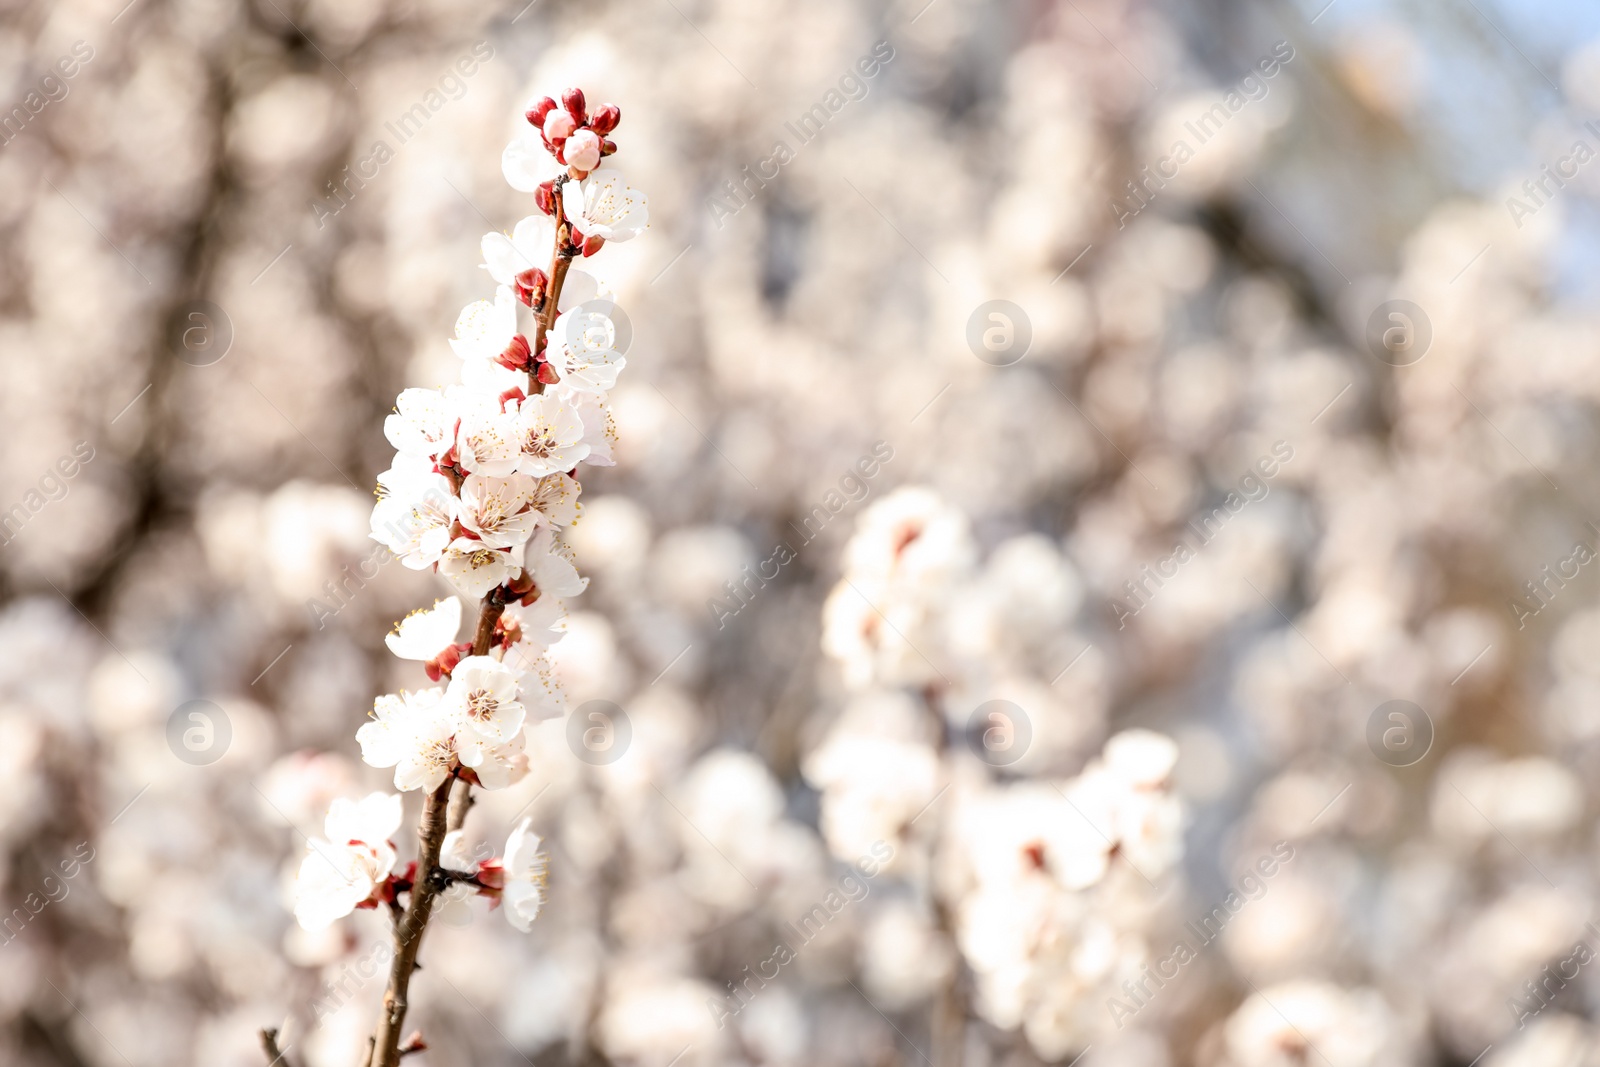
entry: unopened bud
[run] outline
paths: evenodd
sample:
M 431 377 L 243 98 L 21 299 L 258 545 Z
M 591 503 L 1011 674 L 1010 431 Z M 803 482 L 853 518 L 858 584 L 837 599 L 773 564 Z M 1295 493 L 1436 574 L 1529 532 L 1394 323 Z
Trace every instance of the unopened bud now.
M 613 154 L 617 151 L 617 146 L 615 142 L 609 139 L 604 139 L 601 143 L 601 151 L 602 157 L 607 157 Z
M 554 180 L 541 183 L 535 190 L 535 200 L 536 206 L 544 215 L 551 216 L 555 215 L 555 203 Z
M 530 345 L 524 335 L 516 334 L 498 359 L 501 364 L 511 369 L 520 369 L 526 366 L 532 354 Z
M 591 171 L 598 165 L 602 155 L 601 138 L 590 129 L 580 129 L 572 135 L 562 148 L 567 165 L 581 172 Z
M 514 279 L 518 297 L 522 303 L 537 312 L 542 304 L 547 278 L 545 272 L 538 268 L 531 268 L 516 275 Z
M 590 120 L 589 127 L 598 134 L 604 136 L 616 128 L 620 121 L 620 110 L 617 106 L 610 104 L 605 104 L 598 109 Z
M 586 104 L 583 92 L 577 88 L 569 88 L 562 93 L 561 100 L 563 108 L 575 119 L 577 124 L 583 124 L 586 119 Z
M 584 238 L 582 246 L 582 253 L 584 257 L 592 256 L 602 248 L 605 240 L 603 237 L 590 235 Z
M 463 645 L 457 644 L 449 646 L 433 659 L 428 661 L 424 665 L 425 672 L 430 680 L 436 682 L 453 671 L 465 654 L 471 650 L 471 643 Z
M 546 118 L 550 112 L 556 108 L 556 102 L 551 98 L 547 96 L 538 101 L 533 108 L 525 113 L 526 120 L 534 127 L 542 130 Z
M 542 129 L 545 138 L 554 143 L 559 143 L 571 135 L 577 125 L 572 115 L 564 110 L 558 109 L 550 112 L 545 118 Z

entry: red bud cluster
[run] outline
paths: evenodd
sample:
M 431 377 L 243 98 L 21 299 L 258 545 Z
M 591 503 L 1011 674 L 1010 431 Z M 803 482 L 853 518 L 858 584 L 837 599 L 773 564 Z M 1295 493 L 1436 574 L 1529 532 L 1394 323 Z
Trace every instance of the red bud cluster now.
M 607 137 L 620 123 L 620 109 L 608 103 L 590 114 L 581 89 L 571 88 L 562 92 L 560 105 L 551 97 L 543 98 L 525 114 L 527 121 L 539 130 L 545 146 L 559 162 L 568 167 L 570 175 L 580 179 L 598 166 L 601 159 L 614 153 L 618 146 Z M 554 214 L 553 196 L 547 198 L 553 201 L 546 207 L 544 190 L 541 186 L 539 206 L 547 214 Z

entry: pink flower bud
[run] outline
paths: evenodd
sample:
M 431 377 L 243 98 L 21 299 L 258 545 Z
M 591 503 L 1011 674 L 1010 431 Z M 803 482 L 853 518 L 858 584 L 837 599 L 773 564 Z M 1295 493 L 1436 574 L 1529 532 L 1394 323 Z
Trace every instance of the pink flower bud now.
M 604 158 L 613 154 L 617 151 L 617 145 L 613 140 L 607 139 L 603 139 L 602 144 L 601 153 Z
M 547 277 L 544 271 L 538 268 L 531 268 L 516 275 L 514 279 L 518 297 L 524 305 L 537 312 L 542 306 Z
M 538 101 L 534 107 L 525 113 L 525 117 L 532 126 L 542 129 L 547 116 L 557 106 L 555 101 L 547 96 Z
M 605 238 L 597 236 L 588 236 L 583 239 L 582 252 L 583 256 L 588 257 L 593 255 L 599 251 L 603 246 Z
M 613 131 L 620 122 L 620 110 L 616 105 L 606 104 L 598 109 L 589 122 L 589 127 L 598 134 L 603 136 Z
M 583 92 L 577 88 L 569 88 L 562 93 L 561 98 L 563 108 L 575 118 L 577 124 L 582 125 L 586 119 L 586 104 Z
M 441 677 L 451 674 L 464 655 L 470 654 L 473 645 L 469 642 L 450 645 L 433 659 L 424 664 L 425 672 L 431 681 L 439 681 Z
M 531 348 L 525 336 L 517 334 L 498 358 L 501 364 L 511 369 L 521 369 L 527 365 L 531 356 Z
M 590 129 L 580 129 L 574 133 L 564 145 L 565 160 L 569 166 L 583 172 L 591 171 L 598 165 L 602 155 L 601 138 Z
M 572 115 L 564 110 L 559 109 L 550 111 L 544 121 L 542 129 L 545 138 L 554 143 L 559 143 L 572 134 L 577 125 Z

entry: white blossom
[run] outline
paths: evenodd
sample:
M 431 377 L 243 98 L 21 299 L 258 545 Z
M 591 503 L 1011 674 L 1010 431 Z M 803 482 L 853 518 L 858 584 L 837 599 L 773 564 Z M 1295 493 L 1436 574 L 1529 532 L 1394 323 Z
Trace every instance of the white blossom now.
M 610 407 L 603 394 L 573 389 L 562 382 L 546 390 L 547 395 L 564 396 L 578 413 L 583 427 L 582 442 L 588 450 L 582 462 L 592 465 L 612 467 L 615 463 L 613 447 L 617 439 L 617 431 Z
M 504 618 L 508 624 L 514 624 L 517 637 L 506 657 L 510 661 L 519 654 L 531 663 L 565 636 L 567 631 L 567 614 L 564 602 L 553 595 L 542 595 L 530 605 L 513 604 L 507 607 Z
M 475 406 L 463 415 L 458 437 L 458 453 L 461 468 L 467 472 L 503 478 L 516 470 L 519 458 L 517 415 L 485 404 Z
M 565 693 L 556 677 L 550 658 L 541 651 L 530 655 L 531 649 L 525 646 L 508 651 L 507 661 L 518 669 L 519 690 L 528 715 L 535 722 L 561 717 L 566 714 L 567 706 Z
M 582 489 L 577 481 L 564 473 L 555 473 L 540 479 L 535 486 L 532 495 L 532 506 L 543 518 L 544 522 L 562 527 L 569 526 L 576 521 L 580 510 L 579 499 Z
M 536 394 L 521 402 L 516 413 L 517 443 L 520 451 L 515 468 L 519 473 L 536 477 L 571 470 L 588 455 L 590 448 L 584 441 L 584 424 L 580 413 L 567 397 L 553 394 Z
M 528 932 L 542 909 L 547 878 L 547 857 L 539 852 L 541 837 L 530 831 L 531 819 L 525 819 L 509 834 L 503 859 L 504 882 L 502 900 L 507 919 L 519 931 Z
M 450 342 L 452 348 L 459 357 L 466 360 L 479 359 L 491 360 L 501 355 L 517 333 L 517 300 L 510 287 L 503 284 L 497 287 L 494 302 L 482 300 L 470 304 L 462 310 L 455 327 L 455 336 Z
M 480 599 L 492 589 L 507 582 L 515 573 L 514 560 L 507 551 L 489 547 L 483 541 L 462 537 L 451 542 L 444 551 L 438 565 L 439 572 L 463 595 L 475 600 Z
M 528 759 L 525 753 L 525 734 L 519 731 L 503 744 L 496 746 L 483 748 L 481 763 L 470 769 L 484 788 L 491 790 L 504 789 L 522 780 L 529 773 Z
M 648 224 L 648 207 L 645 194 L 627 187 L 621 174 L 611 168 L 603 168 L 590 174 L 581 181 L 570 180 L 562 186 L 563 207 L 567 216 L 584 236 L 600 237 L 610 241 L 626 241 L 637 235 Z
M 455 727 L 444 699 L 444 690 L 436 687 L 416 692 L 380 696 L 374 703 L 373 720 L 358 728 L 357 735 L 365 763 L 378 768 L 394 767 L 395 787 L 403 791 L 436 789 L 447 777 L 456 759 Z
M 456 665 L 444 698 L 444 708 L 449 718 L 459 724 L 457 748 L 462 765 L 475 768 L 483 762 L 487 751 L 506 743 L 521 731 L 526 715 L 525 707 L 517 700 L 518 688 L 517 673 L 493 656 L 475 656 L 465 657 Z
M 343 798 L 332 801 L 324 826 L 326 839 L 311 839 L 297 877 L 295 913 L 300 925 L 309 930 L 322 929 L 369 900 L 393 869 L 397 857 L 390 839 L 399 827 L 403 813 L 400 796 L 375 792 L 358 802 Z
M 460 522 L 463 527 L 477 536 L 484 545 L 494 548 L 509 548 L 526 541 L 543 519 L 542 513 L 534 508 L 534 493 L 538 483 L 534 479 L 522 474 L 513 474 L 507 477 L 486 477 L 471 473 L 460 486 Z
M 487 234 L 482 238 L 481 247 L 484 260 L 483 267 L 499 285 L 508 287 L 514 284 L 515 276 L 532 268 L 542 268 L 548 263 L 555 232 L 554 220 L 544 214 L 534 214 L 524 218 L 518 223 L 510 236 L 499 232 Z
M 386 439 L 403 455 L 432 459 L 448 450 L 453 440 L 457 416 L 453 404 L 437 389 L 407 388 L 398 395 L 395 412 L 386 417 L 384 427 Z
M 382 496 L 374 507 L 371 518 L 371 537 L 389 548 L 410 569 L 424 569 L 438 562 L 451 541 L 451 532 L 460 506 L 448 479 L 434 472 L 428 462 L 399 456 L 393 467 L 378 478 Z
M 511 187 L 521 192 L 532 193 L 543 183 L 559 176 L 564 170 L 552 157 L 533 128 L 523 125 L 518 134 L 505 148 L 502 155 L 502 173 Z
M 567 387 L 578 392 L 603 393 L 615 387 L 620 371 L 626 367 L 626 358 L 614 346 L 617 342 L 616 324 L 603 308 L 591 303 L 560 314 L 547 337 L 547 358 Z
M 431 609 L 419 609 L 400 621 L 385 639 L 386 646 L 399 658 L 426 662 L 435 658 L 446 648 L 454 643 L 460 628 L 462 606 L 458 597 L 452 596 L 436 603 Z
M 440 867 L 463 874 L 477 871 L 478 865 L 467 849 L 465 831 L 459 829 L 448 832 L 442 842 L 439 860 Z
M 577 596 L 588 587 L 588 579 L 580 576 L 567 555 L 565 547 L 555 539 L 553 530 L 549 527 L 542 527 L 522 550 L 523 566 L 534 581 L 541 594 L 559 597 Z

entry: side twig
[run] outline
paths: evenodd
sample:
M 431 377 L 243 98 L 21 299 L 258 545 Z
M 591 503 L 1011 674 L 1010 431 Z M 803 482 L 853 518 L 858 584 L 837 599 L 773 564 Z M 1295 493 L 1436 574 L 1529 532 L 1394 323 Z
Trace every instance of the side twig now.
M 274 1028 L 264 1028 L 259 1033 L 260 1043 L 268 1059 L 268 1067 L 289 1067 L 289 1062 L 284 1053 L 280 1050 L 277 1039 L 278 1035 L 278 1030 Z

